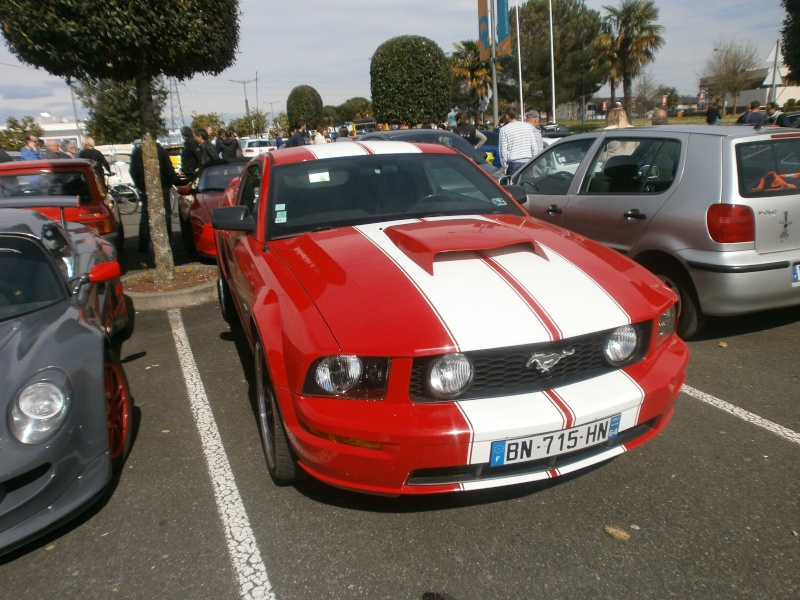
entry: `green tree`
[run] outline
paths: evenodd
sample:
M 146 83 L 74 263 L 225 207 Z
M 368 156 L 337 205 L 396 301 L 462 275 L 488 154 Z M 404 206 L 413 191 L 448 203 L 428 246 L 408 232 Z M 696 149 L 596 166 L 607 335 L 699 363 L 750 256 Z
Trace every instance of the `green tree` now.
M 472 116 L 476 123 L 481 121 L 481 114 L 489 94 L 489 87 L 492 81 L 491 72 L 484 63 L 480 61 L 480 52 L 477 40 L 465 40 L 458 43 L 453 43 L 455 50 L 451 56 L 450 61 L 453 77 L 457 86 L 467 101 L 468 114 Z
M 287 115 L 291 125 L 296 126 L 300 123 L 305 123 L 310 128 L 316 127 L 317 124 L 321 122 L 323 115 L 323 105 L 321 97 L 317 90 L 308 85 L 300 85 L 292 89 L 287 99 Z
M 338 107 L 340 122 L 345 122 L 372 117 L 372 104 L 368 99 L 361 97 L 355 97 L 347 100 Z
M 242 136 L 253 136 L 257 137 L 262 135 L 267 129 L 267 119 L 265 114 L 258 109 L 251 109 L 249 116 L 244 116 L 240 118 L 233 119 L 228 123 L 228 127 L 232 129 Z
M 599 12 L 587 8 L 582 0 L 556 0 L 552 3 L 553 15 L 553 39 L 555 70 L 555 100 L 557 104 L 578 101 L 585 95 L 591 95 L 600 88 L 603 74 L 589 70 L 593 57 L 592 44 L 602 30 Z M 533 0 L 520 7 L 520 43 L 522 59 L 523 96 L 526 107 L 545 109 L 551 107 L 552 72 L 551 65 L 548 0 Z M 519 69 L 514 58 L 510 57 L 503 65 L 505 77 L 518 78 Z M 512 31 L 516 31 L 516 11 L 512 11 Z
M 89 79 L 75 83 L 74 89 L 83 106 L 87 108 L 89 115 L 85 122 L 88 134 L 94 138 L 96 144 L 130 143 L 141 136 L 141 121 L 140 106 L 134 80 L 122 81 Z M 154 80 L 153 91 L 154 108 L 157 114 L 159 127 L 154 133 L 157 137 L 166 133 L 165 121 L 160 116 L 166 103 L 168 92 L 160 77 Z
M 26 0 L 4 0 L 0 4 L 0 21 L 9 49 L 24 62 L 44 69 L 56 76 L 84 81 L 93 80 L 135 81 L 140 108 L 146 183 L 156 266 L 155 283 L 159 289 L 165 288 L 174 278 L 174 263 L 167 235 L 163 203 L 154 200 L 162 197 L 154 135 L 160 129 L 153 92 L 154 80 L 161 75 L 183 80 L 198 73 L 219 74 L 234 62 L 239 39 L 239 0 L 216 0 L 211 11 L 206 0 L 183 0 L 179 2 L 156 0 L 88 2 L 84 0 L 49 0 L 45 3 Z
M 216 131 L 225 125 L 221 117 L 218 113 L 207 113 L 199 114 L 192 112 L 192 120 L 190 126 L 193 131 L 200 129 L 204 129 L 210 126 L 212 131 Z
M 784 62 L 788 68 L 788 73 L 787 80 L 795 84 L 800 84 L 800 0 L 782 0 L 782 6 L 786 9 L 787 15 L 783 22 L 783 28 L 781 29 L 782 49 Z
M 436 43 L 425 37 L 408 35 L 393 38 L 380 45 L 371 58 L 370 69 L 372 103 L 375 118 L 380 122 L 413 124 L 437 122 L 443 121 L 450 109 L 449 91 L 451 80 L 451 71 L 445 54 Z
M 27 131 L 42 137 L 44 130 L 35 122 L 33 116 L 25 116 L 21 121 L 11 117 L 7 118 L 5 129 L 0 130 L 0 148 L 7 151 L 19 151 L 25 144 Z
M 613 48 L 612 54 L 616 53 L 616 70 L 623 85 L 623 104 L 627 112 L 631 113 L 632 85 L 633 79 L 640 74 L 645 66 L 654 61 L 655 54 L 665 43 L 661 34 L 665 29 L 656 23 L 660 12 L 652 0 L 621 0 L 617 7 L 603 6 L 607 13 L 605 19 Z
M 598 74 L 601 78 L 601 82 L 608 83 L 610 90 L 610 104 L 613 105 L 616 100 L 616 92 L 621 82 L 615 35 L 610 23 L 604 20 L 601 25 L 601 29 L 599 34 L 592 44 L 592 58 L 590 62 L 590 72 Z

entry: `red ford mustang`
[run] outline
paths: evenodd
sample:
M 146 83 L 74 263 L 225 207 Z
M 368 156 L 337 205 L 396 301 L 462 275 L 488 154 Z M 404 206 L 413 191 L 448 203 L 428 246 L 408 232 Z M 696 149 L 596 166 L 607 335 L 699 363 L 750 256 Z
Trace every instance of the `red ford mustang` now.
M 470 160 L 447 147 L 435 145 L 379 141 L 292 148 L 262 155 L 248 164 L 234 191 L 213 214 L 220 271 L 218 289 L 223 318 L 240 318 L 254 353 L 259 421 L 268 470 L 276 483 L 293 483 L 301 469 L 329 484 L 363 492 L 391 495 L 436 493 L 503 486 L 560 476 L 609 459 L 651 439 L 665 427 L 684 379 L 689 350 L 675 334 L 676 296 L 649 273 L 626 258 L 587 239 L 530 218 L 513 198 L 521 189 L 503 189 Z

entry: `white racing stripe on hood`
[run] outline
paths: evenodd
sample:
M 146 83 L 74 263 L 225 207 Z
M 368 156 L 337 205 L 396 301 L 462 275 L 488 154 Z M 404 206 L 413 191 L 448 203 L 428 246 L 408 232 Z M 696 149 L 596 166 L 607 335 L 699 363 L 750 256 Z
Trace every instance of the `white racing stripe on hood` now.
M 630 323 L 630 317 L 605 290 L 585 272 L 552 249 L 536 242 L 547 257 L 547 261 L 532 253 L 504 253 L 502 249 L 485 252 L 516 279 L 537 301 L 559 328 L 564 338 L 607 329 Z
M 433 276 L 426 272 L 393 243 L 383 231 L 387 223 L 362 225 L 356 228 L 386 254 L 407 275 L 438 313 L 461 351 L 503 347 L 549 341 L 552 335 L 521 296 L 492 268 L 472 252 L 454 252 L 440 255 L 436 261 Z

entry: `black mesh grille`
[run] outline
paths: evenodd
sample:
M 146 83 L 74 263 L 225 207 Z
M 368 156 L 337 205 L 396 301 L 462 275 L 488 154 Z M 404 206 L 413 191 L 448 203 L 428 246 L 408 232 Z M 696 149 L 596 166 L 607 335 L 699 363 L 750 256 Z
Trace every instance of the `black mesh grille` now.
M 613 371 L 618 368 L 608 363 L 604 357 L 603 348 L 606 339 L 613 329 L 557 342 L 469 352 L 463 352 L 474 364 L 473 382 L 468 392 L 458 400 L 510 395 L 534 392 L 570 384 Z M 438 357 L 425 357 L 414 360 L 410 385 L 410 397 L 417 402 L 428 402 L 436 400 L 427 394 L 424 380 L 430 364 Z M 529 362 L 533 354 L 557 354 L 562 357 L 549 371 L 542 372 Z M 636 325 L 640 340 L 639 348 L 628 365 L 641 359 L 649 343 L 649 323 Z

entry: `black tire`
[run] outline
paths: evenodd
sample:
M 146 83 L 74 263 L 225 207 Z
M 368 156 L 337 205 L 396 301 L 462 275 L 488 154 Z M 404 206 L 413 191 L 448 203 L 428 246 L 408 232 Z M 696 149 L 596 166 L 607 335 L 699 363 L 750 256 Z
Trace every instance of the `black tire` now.
M 109 451 L 113 470 L 119 471 L 130 453 L 133 439 L 134 421 L 134 408 L 133 401 L 125 372 L 117 355 L 110 349 L 105 350 L 103 373 L 106 415 L 109 439 Z
M 684 340 L 689 339 L 697 334 L 705 322 L 705 315 L 703 315 L 695 289 L 688 275 L 679 267 L 667 263 L 656 262 L 643 264 L 679 296 L 679 318 L 677 328 L 678 335 Z
M 217 285 L 218 299 L 222 318 L 228 323 L 233 323 L 236 319 L 236 312 L 229 286 L 220 266 L 218 260 L 218 274 Z
M 258 419 L 263 448 L 268 470 L 274 482 L 279 485 L 289 485 L 297 481 L 297 465 L 290 447 L 276 397 L 271 383 L 262 345 L 257 341 L 254 350 Z

